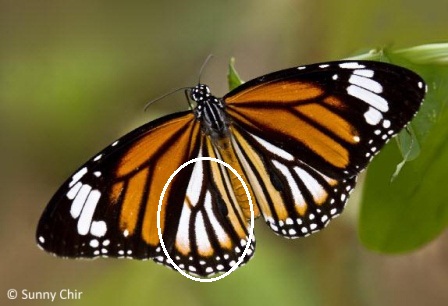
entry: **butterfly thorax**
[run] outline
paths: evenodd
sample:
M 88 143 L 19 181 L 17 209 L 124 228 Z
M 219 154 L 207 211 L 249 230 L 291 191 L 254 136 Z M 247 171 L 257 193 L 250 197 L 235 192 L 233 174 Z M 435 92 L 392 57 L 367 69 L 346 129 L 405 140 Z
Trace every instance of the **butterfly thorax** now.
M 194 113 L 196 117 L 201 124 L 202 130 L 213 139 L 227 138 L 229 134 L 229 126 L 227 117 L 225 111 L 225 105 L 223 100 L 211 95 L 209 88 L 203 84 L 199 84 L 190 90 L 190 98 L 198 104 L 194 109 Z

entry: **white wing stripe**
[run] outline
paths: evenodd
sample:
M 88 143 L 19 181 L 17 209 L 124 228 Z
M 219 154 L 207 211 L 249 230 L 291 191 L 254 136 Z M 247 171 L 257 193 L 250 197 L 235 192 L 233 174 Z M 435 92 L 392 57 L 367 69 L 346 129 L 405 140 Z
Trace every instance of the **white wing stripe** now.
M 374 71 L 369 69 L 357 69 L 359 70 L 355 70 L 354 69 L 353 74 L 366 77 L 371 78 L 374 76 Z
M 287 180 L 289 185 L 291 189 L 291 193 L 293 196 L 296 205 L 301 206 L 305 205 L 305 201 L 300 190 L 291 174 L 289 170 L 286 166 L 282 164 L 277 161 L 273 160 L 273 163 L 275 167 L 279 170 L 280 170 Z
M 77 182 L 88 172 L 87 167 L 84 167 L 81 169 L 76 173 L 72 176 L 72 180 L 69 184 L 69 187 L 71 187 Z
M 100 198 L 101 194 L 98 190 L 92 190 L 89 194 L 86 201 L 77 224 L 77 229 L 79 234 L 81 235 L 85 235 L 89 232 L 92 221 L 93 215 L 95 211 L 98 202 Z
M 82 186 L 83 184 L 81 182 L 77 182 L 69 191 L 66 195 L 69 200 L 73 200 Z M 74 218 L 76 218 L 75 216 Z
M 326 192 L 324 188 L 306 171 L 302 169 L 299 167 L 294 167 L 295 172 L 297 173 L 304 183 L 316 202 L 319 201 L 320 198 L 326 194 Z
M 211 196 L 209 191 L 207 191 L 205 198 L 204 205 L 206 213 L 209 218 L 215 233 L 220 243 L 224 244 L 229 238 L 228 236 L 216 218 L 212 210 L 212 205 Z
M 179 222 L 178 229 L 176 237 L 176 244 L 183 249 L 190 250 L 190 241 L 189 236 L 190 226 L 191 210 L 189 206 L 189 204 L 184 202 L 184 206 L 182 210 Z
M 346 88 L 348 89 L 347 90 L 348 94 L 353 96 L 363 101 L 379 110 L 383 112 L 387 112 L 389 109 L 388 104 L 386 100 L 380 96 L 370 91 L 355 85 L 351 85 Z
M 294 156 L 293 156 L 287 152 L 276 146 L 264 140 L 253 134 L 251 134 L 257 141 L 269 151 L 286 160 L 291 161 L 295 161 Z
M 203 162 L 205 161 L 199 161 L 195 163 L 190 181 L 186 192 L 186 196 L 191 200 L 193 206 L 196 206 L 199 201 L 199 198 L 201 191 L 203 180 Z M 199 151 L 198 157 L 202 157 L 202 148 L 200 152 Z
M 73 201 L 70 209 L 70 213 L 73 218 L 78 218 L 85 204 L 87 198 L 89 194 L 92 189 L 89 185 L 85 184 L 83 184 Z
M 209 241 L 209 239 L 202 214 L 203 213 L 199 212 L 198 211 L 195 224 L 196 242 L 198 249 L 199 253 L 208 253 L 209 251 L 212 247 Z
M 380 83 L 379 83 L 374 80 L 367 78 L 363 76 L 352 74 L 349 80 L 350 83 L 356 85 L 373 92 L 379 94 L 383 92 L 383 88 Z

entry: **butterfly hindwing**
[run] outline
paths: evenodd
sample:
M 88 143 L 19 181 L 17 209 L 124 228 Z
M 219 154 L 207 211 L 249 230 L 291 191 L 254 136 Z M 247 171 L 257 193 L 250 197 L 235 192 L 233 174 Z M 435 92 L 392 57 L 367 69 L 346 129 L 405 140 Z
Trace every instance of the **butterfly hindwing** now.
M 185 198 L 179 218 L 179 223 L 176 234 L 172 236 L 174 240 L 169 254 L 179 267 L 195 274 L 202 275 L 209 275 L 230 270 L 241 258 L 243 264 L 247 262 L 253 255 L 255 244 L 253 236 L 246 255 L 242 257 L 244 250 L 249 242 L 249 222 L 244 216 L 229 182 L 230 178 L 226 169 L 216 162 L 204 160 L 186 166 L 190 171 L 192 179 L 189 180 Z M 203 137 L 198 157 L 217 157 L 209 139 Z
M 245 172 L 254 191 L 256 201 L 267 224 L 278 234 L 288 238 L 295 238 L 307 236 L 325 227 L 330 220 L 341 213 L 345 205 L 349 195 L 356 183 L 356 176 L 340 179 L 335 179 L 323 174 L 309 166 L 287 152 L 263 139 L 235 126 L 233 143 L 238 156 L 242 163 Z

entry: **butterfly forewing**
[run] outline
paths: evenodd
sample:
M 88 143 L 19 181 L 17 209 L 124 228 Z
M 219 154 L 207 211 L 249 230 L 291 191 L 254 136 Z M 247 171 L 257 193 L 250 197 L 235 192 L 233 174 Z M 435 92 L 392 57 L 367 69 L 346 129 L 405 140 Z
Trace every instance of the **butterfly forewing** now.
M 321 172 L 337 178 L 357 175 L 385 143 L 408 123 L 416 113 L 423 99 L 425 91 L 425 84 L 419 76 L 409 70 L 388 64 L 364 61 L 362 62 L 337 62 L 298 67 L 276 72 L 248 82 L 223 97 L 227 104 L 228 112 L 234 123 L 257 135 L 261 134 L 271 143 L 275 144 Z
M 54 254 L 66 257 L 87 257 L 104 256 L 142 258 L 155 257 L 159 240 L 157 235 L 156 218 L 157 206 L 163 186 L 171 174 L 178 166 L 196 156 L 199 148 L 199 126 L 190 111 L 163 118 L 139 128 L 115 142 L 84 165 L 67 180 L 54 196 L 41 217 L 37 232 L 37 239 L 41 247 Z M 166 220 L 167 196 L 161 211 L 162 231 Z M 181 189 L 179 193 L 170 193 L 173 201 L 180 201 L 174 197 L 181 194 Z M 170 207 L 173 212 L 182 208 Z M 164 166 L 160 167 L 161 162 Z

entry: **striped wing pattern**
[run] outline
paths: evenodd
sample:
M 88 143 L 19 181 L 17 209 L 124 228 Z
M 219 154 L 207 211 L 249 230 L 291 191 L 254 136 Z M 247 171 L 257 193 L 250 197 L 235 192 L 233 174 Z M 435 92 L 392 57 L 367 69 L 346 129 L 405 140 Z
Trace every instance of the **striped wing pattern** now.
M 189 165 L 192 169 L 192 179 L 189 181 L 177 231 L 174 241 L 175 262 L 180 268 L 199 275 L 209 275 L 230 270 L 240 259 L 244 265 L 252 256 L 256 245 L 253 236 L 245 256 L 242 256 L 248 242 L 249 221 L 245 217 L 231 187 L 228 171 L 222 165 L 209 161 L 203 161 Z M 203 136 L 202 145 L 197 157 L 219 157 L 208 139 Z
M 353 190 L 356 182 L 356 176 L 339 180 L 331 178 L 314 169 L 280 148 L 273 145 L 259 137 L 242 130 L 241 133 L 235 128 L 234 146 L 241 161 L 249 182 L 254 190 L 255 197 L 266 222 L 274 232 L 287 238 L 295 238 L 307 236 L 325 227 L 331 219 L 339 215 L 342 211 L 348 198 L 349 193 Z

